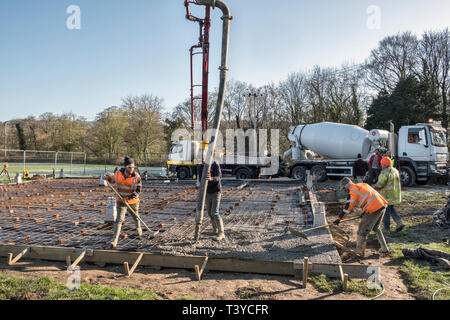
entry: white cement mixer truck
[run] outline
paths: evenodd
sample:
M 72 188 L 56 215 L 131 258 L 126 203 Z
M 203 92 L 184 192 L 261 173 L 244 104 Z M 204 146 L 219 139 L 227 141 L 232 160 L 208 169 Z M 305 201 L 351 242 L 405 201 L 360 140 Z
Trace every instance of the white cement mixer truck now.
M 405 187 L 415 183 L 426 184 L 430 178 L 434 177 L 447 181 L 448 175 L 448 152 L 445 129 L 438 123 L 419 123 L 415 125 L 400 127 L 398 135 L 394 133 L 393 124 L 390 131 L 374 129 L 369 131 L 354 125 L 325 122 L 321 123 L 302 125 L 290 127 L 288 138 L 291 143 L 291 148 L 283 154 L 283 160 L 292 155 L 293 162 L 289 170 L 290 177 L 297 180 L 305 181 L 308 169 L 312 175 L 316 176 L 318 181 L 324 181 L 328 178 L 348 176 L 353 176 L 352 167 L 359 153 L 367 162 L 376 148 L 383 147 L 390 150 L 400 168 L 401 181 Z

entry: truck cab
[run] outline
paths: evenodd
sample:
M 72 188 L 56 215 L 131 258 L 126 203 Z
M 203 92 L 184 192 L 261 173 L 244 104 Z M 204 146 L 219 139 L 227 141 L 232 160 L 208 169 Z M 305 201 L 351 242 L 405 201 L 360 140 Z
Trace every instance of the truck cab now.
M 184 140 L 178 141 L 173 141 L 168 157 L 167 166 L 168 172 L 176 174 L 178 179 L 187 179 L 192 178 L 196 171 L 196 166 L 195 157 L 200 147 L 199 143 L 194 141 Z
M 448 174 L 447 164 L 448 162 L 448 152 L 446 136 L 446 131 L 439 123 L 419 123 L 412 126 L 402 126 L 399 131 L 398 138 L 398 158 L 400 166 L 400 172 L 402 184 L 406 186 L 414 184 L 416 182 L 419 184 L 425 184 L 431 178 L 438 178 L 447 180 Z

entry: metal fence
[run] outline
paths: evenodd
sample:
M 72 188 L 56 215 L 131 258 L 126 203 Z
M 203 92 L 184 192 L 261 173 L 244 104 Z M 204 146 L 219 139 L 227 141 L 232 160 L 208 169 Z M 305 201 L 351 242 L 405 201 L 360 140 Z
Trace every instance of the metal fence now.
M 22 175 L 27 170 L 30 175 L 40 174 L 43 175 L 54 175 L 59 178 L 62 170 L 64 177 L 95 177 L 107 172 L 112 172 L 117 168 L 121 168 L 123 163 L 123 155 L 110 155 L 102 157 L 97 157 L 89 156 L 83 152 L 45 151 L 0 149 L 0 163 L 8 163 L 8 171 L 11 179 L 18 173 Z M 148 176 L 165 176 L 165 171 L 167 158 L 167 154 L 163 153 L 147 153 L 135 158 L 141 174 L 147 171 Z M 4 174 L 0 179 L 5 178 Z
M 0 149 L 0 162 L 4 163 L 8 163 L 8 170 L 10 174 L 22 173 L 26 170 L 33 174 L 40 174 L 45 175 L 54 174 L 58 174 L 61 170 L 68 175 L 86 175 L 86 153 L 80 152 L 48 151 L 26 150 L 20 150 Z

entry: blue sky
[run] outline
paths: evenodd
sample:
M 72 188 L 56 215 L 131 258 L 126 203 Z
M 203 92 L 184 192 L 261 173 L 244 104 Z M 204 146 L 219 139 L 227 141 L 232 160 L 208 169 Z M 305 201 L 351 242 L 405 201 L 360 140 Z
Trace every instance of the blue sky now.
M 170 111 L 174 106 L 189 96 L 189 47 L 198 41 L 198 25 L 186 20 L 183 0 L 0 0 L 0 122 L 47 112 L 57 113 L 72 112 L 91 120 L 106 107 L 120 104 L 123 96 L 149 93 L 163 98 L 166 111 Z M 231 24 L 229 65 L 229 78 L 260 85 L 283 80 L 290 72 L 310 69 L 313 65 L 338 66 L 345 62 L 363 62 L 384 36 L 407 30 L 420 34 L 426 30 L 443 29 L 449 25 L 450 1 L 446 0 L 284 0 L 280 1 L 260 0 L 226 0 L 234 18 Z M 220 10 L 215 9 L 212 16 L 210 85 L 214 88 L 218 83 L 221 30 Z M 67 9 L 71 4 L 81 7 L 81 30 L 70 30 L 66 27 Z M 371 4 L 381 9 L 381 24 L 379 30 L 370 30 L 366 25 L 369 16 L 366 11 Z M 203 9 L 194 5 L 193 14 L 203 15 Z M 201 67 L 199 59 L 195 70 L 200 76 Z

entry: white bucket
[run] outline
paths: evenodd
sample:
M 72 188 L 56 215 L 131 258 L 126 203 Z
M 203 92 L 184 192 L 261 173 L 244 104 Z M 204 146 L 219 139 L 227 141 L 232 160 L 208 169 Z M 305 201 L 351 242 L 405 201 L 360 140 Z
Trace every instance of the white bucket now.
M 104 222 L 107 223 L 113 223 L 116 221 L 117 213 L 117 208 L 116 199 L 113 197 L 109 197 L 107 201 L 107 204 L 105 218 Z

